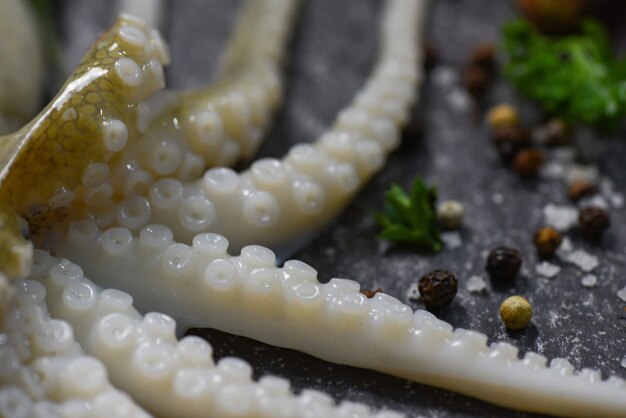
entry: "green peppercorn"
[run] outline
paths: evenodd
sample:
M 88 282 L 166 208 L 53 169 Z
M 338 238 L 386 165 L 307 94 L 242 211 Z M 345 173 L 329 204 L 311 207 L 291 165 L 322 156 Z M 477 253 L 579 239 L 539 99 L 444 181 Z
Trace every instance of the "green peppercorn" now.
M 520 253 L 516 248 L 503 247 L 499 247 L 490 252 L 488 256 L 485 268 L 492 279 L 500 281 L 510 281 L 514 280 L 520 270 L 522 262 Z
M 456 295 L 458 287 L 457 279 L 454 273 L 446 270 L 434 270 L 421 277 L 418 284 L 418 288 L 422 301 L 428 310 L 439 310 L 444 308 L 449 305 Z
M 580 230 L 583 236 L 586 238 L 594 240 L 599 239 L 610 224 L 610 220 L 608 212 L 603 208 L 591 206 L 592 207 L 587 207 L 580 210 L 578 220 Z
M 553 228 L 549 227 L 545 227 L 536 232 L 534 239 L 534 243 L 538 253 L 539 257 L 544 258 L 551 258 L 556 252 L 562 241 L 561 235 L 558 231 Z
M 529 324 L 533 314 L 532 305 L 524 298 L 520 296 L 511 296 L 502 303 L 500 309 L 500 316 L 505 326 L 510 329 L 515 330 L 520 330 L 524 328 Z

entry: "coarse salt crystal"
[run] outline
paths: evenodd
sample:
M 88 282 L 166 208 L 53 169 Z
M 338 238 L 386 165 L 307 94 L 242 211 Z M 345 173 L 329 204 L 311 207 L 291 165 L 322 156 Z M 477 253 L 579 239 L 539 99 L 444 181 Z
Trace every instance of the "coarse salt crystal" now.
M 569 254 L 574 250 L 573 245 L 571 241 L 568 237 L 564 237 L 556 253 L 557 257 L 561 259 L 565 259 L 567 256 Z
M 560 206 L 549 204 L 543 208 L 543 213 L 546 225 L 551 226 L 560 231 L 566 231 L 576 225 L 578 220 L 578 211 L 576 208 L 568 206 Z
M 565 147 L 554 150 L 553 154 L 553 158 L 558 161 L 563 163 L 567 163 L 569 164 L 573 163 L 577 155 L 575 149 L 572 147 Z
M 486 283 L 482 277 L 478 276 L 474 275 L 476 276 L 471 276 L 467 281 L 466 287 L 468 291 L 477 293 L 486 290 L 487 286 Z
M 592 274 L 588 274 L 581 278 L 581 284 L 586 287 L 594 287 L 597 283 L 597 277 Z
M 625 287 L 621 289 L 621 290 L 617 292 L 617 296 L 623 301 L 626 302 L 626 285 Z
M 582 199 L 579 205 L 579 207 L 583 208 L 588 207 L 597 207 L 605 209 L 608 209 L 609 205 L 606 199 L 603 197 L 599 195 L 595 195 L 589 198 Z
M 459 73 L 454 68 L 446 66 L 436 66 L 432 71 L 432 78 L 435 83 L 436 84 L 442 87 L 451 87 L 459 81 Z
M 462 246 L 463 243 L 461 235 L 458 231 L 450 231 L 448 232 L 444 232 L 441 234 L 441 238 L 446 248 L 450 249 L 454 249 Z
M 565 167 L 562 163 L 555 161 L 545 164 L 541 170 L 541 174 L 543 178 L 550 179 L 560 179 L 564 177 L 565 173 Z
M 466 91 L 460 88 L 456 87 L 448 94 L 447 99 L 449 105 L 454 111 L 461 112 L 465 112 L 470 110 L 472 106 L 472 100 Z
M 575 250 L 569 254 L 565 257 L 565 261 L 569 262 L 575 265 L 585 272 L 589 272 L 598 266 L 599 262 L 597 257 L 592 255 L 588 253 L 583 250 Z
M 500 193 L 496 193 L 492 195 L 492 200 L 494 204 L 499 205 L 503 204 L 505 200 L 505 197 Z
M 599 175 L 597 167 L 593 166 L 573 165 L 568 171 L 566 175 L 566 179 L 568 184 L 582 182 L 594 184 L 598 182 Z
M 620 193 L 615 193 L 609 196 L 609 198 L 613 207 L 618 209 L 623 207 L 624 205 L 624 196 Z
M 552 278 L 558 274 L 560 272 L 561 268 L 557 265 L 547 262 L 548 261 L 544 261 L 542 262 L 536 266 L 536 272 L 540 275 L 548 278 Z
M 420 295 L 418 289 L 417 284 L 412 284 L 407 290 L 406 294 L 406 298 L 410 300 L 415 300 L 419 299 Z

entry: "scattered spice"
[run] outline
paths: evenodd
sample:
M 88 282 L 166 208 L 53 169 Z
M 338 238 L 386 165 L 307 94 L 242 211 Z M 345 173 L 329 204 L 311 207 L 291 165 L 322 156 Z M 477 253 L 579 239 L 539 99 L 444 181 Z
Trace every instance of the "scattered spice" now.
M 456 295 L 458 286 L 456 275 L 452 272 L 445 270 L 434 270 L 421 277 L 418 283 L 418 288 L 422 301 L 428 310 L 439 310 L 444 308 L 449 305 Z
M 575 181 L 570 184 L 568 188 L 568 196 L 573 202 L 577 202 L 583 198 L 592 196 L 597 193 L 597 189 L 595 185 L 587 181 L 581 180 L 583 181 Z
M 438 206 L 437 211 L 437 216 L 439 223 L 443 229 L 452 230 L 459 229 L 463 223 L 464 211 L 463 205 L 459 202 L 454 200 L 448 200 L 443 202 Z
M 533 177 L 537 175 L 544 161 L 543 153 L 539 149 L 533 148 L 527 148 L 518 152 L 514 159 L 513 168 L 518 175 L 522 177 Z
M 438 55 L 436 47 L 432 41 L 426 41 L 423 45 L 424 67 L 428 70 L 432 69 L 436 64 L 438 60 Z
M 471 64 L 482 68 L 488 71 L 492 71 L 495 66 L 496 48 L 493 43 L 482 43 L 475 46 L 472 51 L 470 57 L 470 62 Z
M 424 124 L 422 120 L 418 117 L 414 115 L 410 119 L 408 123 L 402 130 L 402 139 L 401 146 L 404 148 L 408 148 L 414 146 L 423 135 L 425 130 Z
M 544 227 L 537 231 L 534 237 L 534 243 L 538 253 L 539 257 L 545 259 L 550 258 L 554 256 L 562 241 L 562 237 L 560 233 L 555 229 L 550 227 Z
M 506 299 L 505 299 L 500 308 L 500 316 L 505 326 L 510 329 L 515 330 L 520 330 L 528 326 L 533 314 L 533 309 L 531 304 L 524 298 L 520 296 L 512 296 Z
M 546 145 L 551 146 L 562 146 L 570 144 L 571 140 L 571 133 L 569 127 L 563 119 L 557 118 L 549 121 L 544 128 L 545 137 L 545 141 Z
M 530 137 L 526 129 L 517 123 L 513 125 L 505 125 L 496 127 L 492 133 L 492 141 L 498 151 L 501 158 L 505 161 L 511 160 L 519 152 L 523 149 L 531 145 Z
M 381 293 L 382 291 L 382 289 L 380 288 L 376 288 L 378 289 L 372 290 L 374 291 L 366 289 L 359 291 L 368 298 L 370 299 L 374 297 L 377 293 Z
M 480 66 L 476 65 L 470 65 L 465 69 L 464 76 L 464 84 L 466 89 L 472 96 L 477 97 L 481 95 L 486 89 L 491 82 L 491 75 L 489 71 Z
M 578 222 L 581 233 L 586 238 L 593 240 L 599 239 L 610 224 L 610 220 L 608 212 L 602 208 L 594 206 L 590 206 L 582 209 L 579 211 Z
M 514 280 L 520 270 L 522 262 L 521 255 L 518 249 L 507 247 L 499 247 L 490 252 L 487 258 L 485 269 L 492 279 L 502 281 L 510 281 Z
M 527 19 L 531 22 L 544 33 L 549 34 L 561 34 L 575 28 L 579 21 L 586 7 L 590 1 L 584 0 L 518 0 L 517 2 Z
M 519 125 L 520 121 L 519 114 L 516 108 L 510 105 L 506 104 L 498 104 L 490 109 L 487 115 L 487 121 L 490 127 L 493 129 L 504 126 Z

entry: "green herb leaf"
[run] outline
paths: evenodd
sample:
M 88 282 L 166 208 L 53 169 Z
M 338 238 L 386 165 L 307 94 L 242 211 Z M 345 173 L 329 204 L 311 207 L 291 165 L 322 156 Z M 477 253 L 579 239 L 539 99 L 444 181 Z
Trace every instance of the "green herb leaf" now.
M 437 198 L 437 193 L 434 187 L 428 188 L 420 178 L 416 178 L 408 195 L 399 185 L 393 184 L 386 194 L 386 199 L 383 211 L 374 215 L 376 220 L 382 229 L 380 237 L 391 241 L 400 242 L 412 245 L 421 250 L 437 252 L 441 251 L 442 244 L 437 224 L 435 206 Z
M 582 22 L 580 34 L 561 38 L 552 38 L 542 35 L 527 21 L 520 19 L 505 24 L 503 28 L 503 45 L 508 57 L 504 70 L 505 75 L 521 92 L 538 101 L 550 112 L 561 116 L 571 121 L 594 125 L 601 128 L 614 129 L 626 114 L 626 61 L 614 59 L 608 37 L 602 25 L 593 19 Z

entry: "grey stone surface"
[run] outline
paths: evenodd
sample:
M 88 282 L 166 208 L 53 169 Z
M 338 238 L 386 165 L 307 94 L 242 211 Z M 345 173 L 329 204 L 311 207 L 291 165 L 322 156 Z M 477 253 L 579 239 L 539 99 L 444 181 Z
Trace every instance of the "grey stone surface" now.
M 437 267 L 455 271 L 460 279 L 459 293 L 452 306 L 438 315 L 455 326 L 484 332 L 491 341 L 510 341 L 523 351 L 534 350 L 548 357 L 568 357 L 576 367 L 596 367 L 605 375 L 626 376 L 620 361 L 626 354 L 626 315 L 623 302 L 617 298 L 617 291 L 626 285 L 625 232 L 624 209 L 612 209 L 613 225 L 603 241 L 595 246 L 584 242 L 576 233 L 569 234 L 577 248 L 582 248 L 599 257 L 600 265 L 594 272 L 599 283 L 591 289 L 579 283 L 585 274 L 571 265 L 555 262 L 563 268 L 554 279 L 542 279 L 534 272 L 537 261 L 532 245 L 532 235 L 542 224 L 541 210 L 547 203 L 566 204 L 564 184 L 557 180 L 521 181 L 502 165 L 489 143 L 488 133 L 476 111 L 463 107 L 463 91 L 457 83 L 444 84 L 446 74 L 458 75 L 472 45 L 480 41 L 496 41 L 500 24 L 516 14 L 511 2 L 480 0 L 433 0 L 427 35 L 437 47 L 440 60 L 422 88 L 422 101 L 414 115 L 424 123 L 425 135 L 406 139 L 405 145 L 393 155 L 384 171 L 374 178 L 341 216 L 294 256 L 315 266 L 324 281 L 336 276 L 357 279 L 364 288 L 380 288 L 419 309 L 421 303 L 407 300 L 406 293 L 423 274 Z M 279 156 L 293 143 L 314 140 L 332 121 L 337 111 L 346 105 L 366 77 L 375 56 L 379 2 L 359 0 L 309 0 L 303 7 L 287 70 L 287 101 L 260 154 Z M 412 417 L 466 417 L 533 416 L 500 408 L 464 396 L 364 370 L 334 365 L 300 354 L 213 331 L 205 332 L 219 356 L 236 355 L 250 360 L 258 375 L 270 373 L 288 377 L 297 389 L 313 387 L 330 393 L 337 398 L 364 402 L 374 407 L 400 410 Z M 407 187 L 416 174 L 438 187 L 442 199 L 457 199 L 465 205 L 466 217 L 462 246 L 436 255 L 417 254 L 401 247 L 388 247 L 376 238 L 377 228 L 370 214 L 382 207 L 384 192 L 393 181 Z M 171 43 L 173 64 L 167 74 L 169 85 L 178 88 L 195 88 L 210 80 L 239 3 L 216 1 L 171 1 L 165 31 Z M 105 2 L 66 0 L 60 14 L 69 57 L 78 57 L 91 39 L 112 20 L 112 5 L 101 6 Z M 484 252 L 503 244 L 520 247 L 524 260 L 523 273 L 512 286 L 501 288 L 488 281 L 488 290 L 482 294 L 467 292 L 464 282 L 473 275 L 484 275 Z M 507 332 L 498 319 L 498 306 L 511 293 L 528 296 L 536 311 L 531 326 L 520 332 Z M 623 161 L 626 144 L 611 138 L 605 140 L 606 151 L 598 164 L 622 193 L 626 192 L 626 171 Z M 500 80 L 487 92 L 483 107 L 505 100 L 521 104 L 523 118 L 529 123 L 537 118 L 537 111 Z

